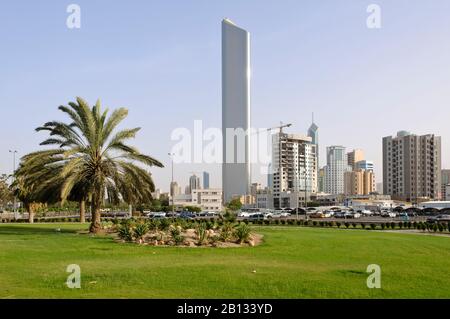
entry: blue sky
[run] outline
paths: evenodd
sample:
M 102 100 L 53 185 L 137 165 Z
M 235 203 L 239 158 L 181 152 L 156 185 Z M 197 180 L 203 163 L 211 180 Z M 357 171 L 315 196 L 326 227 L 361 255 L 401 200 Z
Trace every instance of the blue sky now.
M 11 171 L 12 159 L 7 150 L 16 148 L 21 155 L 36 150 L 44 135 L 35 133 L 34 128 L 49 120 L 61 118 L 57 106 L 81 96 L 93 103 L 98 97 L 109 108 L 124 106 L 129 108 L 130 114 L 123 126 L 141 126 L 142 130 L 134 142 L 143 152 L 153 155 L 167 165 L 165 169 L 153 169 L 157 186 L 167 190 L 170 176 L 168 152 L 173 144 L 170 139 L 171 130 L 178 127 L 193 128 L 193 120 L 203 120 L 205 127 L 221 127 L 221 55 L 220 21 L 226 16 L 251 33 L 252 49 L 252 125 L 256 127 L 271 127 L 282 121 L 294 123 L 289 132 L 305 133 L 313 111 L 320 130 L 321 154 L 325 154 L 325 146 L 335 144 L 364 149 L 368 159 L 375 161 L 377 180 L 381 181 L 381 138 L 403 129 L 420 134 L 433 133 L 443 136 L 443 167 L 450 167 L 450 18 L 450 2 L 446 0 L 421 1 L 417 0 L 375 1 L 356 0 L 328 1 L 324 0 L 302 1 L 229 0 L 127 1 L 76 0 L 16 1 L 2 2 L 0 13 L 0 67 L 0 116 L 0 173 Z M 220 169 L 215 165 L 183 165 L 175 166 L 176 179 L 185 186 L 190 171 L 210 170 L 212 186 L 221 186 Z M 372 3 L 380 4 L 382 11 L 382 28 L 377 30 L 366 28 L 366 7 Z M 81 5 L 81 29 L 67 29 L 66 24 L 66 8 L 71 2 Z M 255 171 L 255 181 L 265 182 L 265 176 L 259 176 Z

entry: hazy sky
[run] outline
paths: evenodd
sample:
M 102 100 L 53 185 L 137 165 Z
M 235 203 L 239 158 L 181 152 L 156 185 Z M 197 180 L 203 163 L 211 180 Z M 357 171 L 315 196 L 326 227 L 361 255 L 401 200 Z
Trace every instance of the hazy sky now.
M 130 114 L 124 125 L 128 127 L 141 126 L 142 130 L 134 142 L 142 151 L 164 161 L 166 168 L 152 170 L 158 187 L 167 190 L 170 180 L 170 162 L 167 154 L 174 143 L 170 139 L 171 130 L 178 127 L 193 128 L 193 120 L 203 120 L 205 127 L 221 127 L 221 19 L 227 17 L 251 33 L 252 57 L 252 125 L 256 127 L 271 127 L 282 121 L 295 124 L 288 131 L 294 133 L 306 133 L 313 110 L 320 129 L 321 165 L 325 164 L 325 146 L 336 144 L 364 149 L 367 159 L 375 161 L 377 180 L 381 180 L 381 138 L 403 129 L 420 134 L 433 133 L 443 136 L 443 167 L 450 167 L 450 1 L 446 0 L 369 0 L 310 0 L 235 0 L 121 1 L 79 0 L 29 1 L 2 1 L 0 12 L 0 135 L 0 173 L 11 172 L 13 159 L 7 150 L 17 149 L 20 155 L 38 149 L 46 134 L 34 132 L 34 128 L 50 120 L 62 118 L 57 108 L 80 95 L 93 104 L 98 97 L 109 108 L 124 106 L 129 108 Z M 209 170 L 211 174 L 211 186 L 221 186 L 221 171 L 217 165 L 183 165 L 175 166 L 175 177 L 184 187 L 191 171 Z M 366 28 L 367 6 L 372 3 L 380 4 L 382 11 L 382 29 Z M 66 24 L 66 8 L 71 2 L 81 5 L 81 29 L 67 29 Z M 265 183 L 265 177 L 256 174 L 253 179 Z

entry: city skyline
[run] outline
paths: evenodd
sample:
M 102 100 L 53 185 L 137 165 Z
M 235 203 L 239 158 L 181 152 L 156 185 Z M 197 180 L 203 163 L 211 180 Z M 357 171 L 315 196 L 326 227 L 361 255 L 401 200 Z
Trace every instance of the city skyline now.
M 349 150 L 359 148 L 364 150 L 367 158 L 374 162 L 377 183 L 382 180 L 382 138 L 406 129 L 418 135 L 434 134 L 442 137 L 442 168 L 450 167 L 450 129 L 446 123 L 449 113 L 450 94 L 447 89 L 450 79 L 449 45 L 450 23 L 445 14 L 450 8 L 450 3 L 436 0 L 432 5 L 417 1 L 378 2 L 382 10 L 383 24 L 380 30 L 370 30 L 365 26 L 367 4 L 347 0 L 348 5 L 287 2 L 282 8 L 274 1 L 266 1 L 265 12 L 252 12 L 256 2 L 219 4 L 204 12 L 199 8 L 206 3 L 184 4 L 178 1 L 179 11 L 169 4 L 137 2 L 135 8 L 115 3 L 79 1 L 82 11 L 82 25 L 80 30 L 68 30 L 65 25 L 67 15 L 65 5 L 37 4 L 19 1 L 4 5 L 0 18 L 4 26 L 0 31 L 6 47 L 1 56 L 4 66 L 3 75 L 0 79 L 0 96 L 3 102 L 2 117 L 7 119 L 0 128 L 3 138 L 0 142 L 0 173 L 11 173 L 13 160 L 8 150 L 17 149 L 19 157 L 38 149 L 42 135 L 34 133 L 34 128 L 47 121 L 60 118 L 56 108 L 80 95 L 92 103 L 99 97 L 110 108 L 125 106 L 131 111 L 125 125 L 142 126 L 142 131 L 134 145 L 164 162 L 165 168 L 151 170 L 158 188 L 168 190 L 170 182 L 170 160 L 166 155 L 173 143 L 170 139 L 170 132 L 177 127 L 193 128 L 193 120 L 202 119 L 207 127 L 221 127 L 220 21 L 226 16 L 252 33 L 252 127 L 271 127 L 281 121 L 294 122 L 287 134 L 307 132 L 311 112 L 315 112 L 315 121 L 320 128 L 320 155 L 331 145 L 343 145 Z M 220 165 L 175 164 L 175 181 L 188 180 L 190 170 L 211 172 L 211 187 L 221 186 Z M 267 179 L 255 166 L 252 170 L 253 182 L 265 183 Z M 426 19 L 429 6 L 434 8 L 433 19 Z M 434 111 L 423 117 L 425 108 Z M 326 164 L 322 155 L 319 168 Z

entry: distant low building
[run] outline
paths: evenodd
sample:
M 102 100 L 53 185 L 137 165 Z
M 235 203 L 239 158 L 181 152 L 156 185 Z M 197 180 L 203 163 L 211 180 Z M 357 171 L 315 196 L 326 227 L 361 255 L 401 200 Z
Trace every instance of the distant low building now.
M 190 194 L 182 194 L 175 196 L 174 200 L 174 204 L 176 208 L 182 208 L 188 206 L 192 206 L 199 207 L 205 211 L 222 211 L 223 208 L 222 203 L 222 189 L 193 189 Z

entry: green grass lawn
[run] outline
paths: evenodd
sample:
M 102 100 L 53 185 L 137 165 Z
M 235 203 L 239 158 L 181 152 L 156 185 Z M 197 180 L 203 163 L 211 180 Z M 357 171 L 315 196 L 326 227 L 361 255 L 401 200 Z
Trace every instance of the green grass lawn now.
M 37 224 L 33 225 L 15 224 L 1 224 L 0 229 L 0 298 L 267 298 L 450 298 L 450 237 L 390 233 L 356 230 L 307 228 L 301 227 L 266 227 L 254 228 L 258 232 L 264 234 L 265 243 L 257 247 L 216 249 L 210 248 L 167 248 L 115 243 L 110 237 L 95 237 L 77 234 L 77 230 L 88 227 L 75 224 Z M 69 264 L 80 264 L 82 276 L 82 289 L 68 289 L 65 284 L 67 276 L 66 268 Z M 382 270 L 381 289 L 368 289 L 366 285 L 367 274 L 366 269 L 369 264 L 379 264 Z M 61 226 L 61 234 L 54 230 Z

